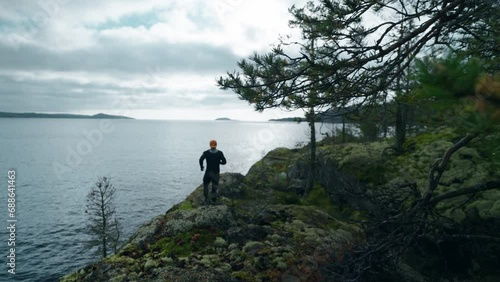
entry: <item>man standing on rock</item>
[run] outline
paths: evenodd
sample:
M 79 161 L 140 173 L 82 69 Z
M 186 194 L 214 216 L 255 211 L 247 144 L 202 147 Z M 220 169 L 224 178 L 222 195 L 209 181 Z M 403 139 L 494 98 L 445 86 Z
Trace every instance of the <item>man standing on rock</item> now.
M 223 152 L 216 149 L 218 143 L 214 140 L 209 141 L 210 149 L 206 151 L 205 150 L 199 160 L 200 167 L 202 172 L 204 169 L 203 162 L 206 158 L 207 163 L 207 167 L 203 178 L 204 190 L 204 205 L 210 204 L 214 204 L 217 192 L 220 170 L 220 165 L 226 165 L 226 160 L 223 154 Z M 209 193 L 208 187 L 210 182 L 212 182 L 211 192 Z

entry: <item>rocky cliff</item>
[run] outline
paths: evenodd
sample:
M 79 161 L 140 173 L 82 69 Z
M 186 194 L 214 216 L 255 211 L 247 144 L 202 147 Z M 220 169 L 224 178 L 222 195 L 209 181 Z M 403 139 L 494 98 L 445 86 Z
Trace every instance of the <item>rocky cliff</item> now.
M 323 266 L 329 264 L 334 256 L 341 255 L 355 240 L 361 240 L 356 224 L 350 223 L 322 209 L 330 204 L 324 191 L 318 185 L 313 196 L 303 198 L 296 194 L 296 185 L 301 179 L 290 179 L 287 175 L 289 170 L 299 171 L 293 165 L 303 153 L 281 148 L 273 151 L 252 167 L 247 175 L 227 173 L 221 175 L 218 204 L 211 206 L 202 206 L 202 186 L 198 187 L 186 200 L 174 206 L 164 214 L 156 217 L 140 228 L 116 254 L 64 277 L 60 281 L 277 281 L 283 279 L 290 281 L 321 280 Z
M 365 239 L 360 224 L 373 210 L 374 203 L 362 198 L 358 200 L 344 198 L 337 192 L 355 187 L 359 193 L 371 193 L 370 187 L 382 187 L 397 183 L 414 182 L 417 190 L 425 186 L 426 174 L 432 161 L 443 153 L 454 136 L 424 137 L 410 139 L 411 150 L 403 156 L 387 155 L 384 150 L 389 144 L 381 143 L 333 145 L 326 141 L 318 144 L 318 168 L 315 185 L 308 195 L 303 195 L 308 174 L 307 149 L 293 150 L 281 148 L 273 150 L 251 168 L 247 175 L 227 173 L 221 176 L 217 205 L 202 206 L 202 186 L 196 188 L 185 200 L 140 228 L 116 254 L 63 277 L 60 281 L 323 281 L 329 277 L 329 266 L 341 261 L 349 254 L 353 246 Z M 444 190 L 455 189 L 458 185 L 469 184 L 497 173 L 487 159 L 477 149 L 463 148 L 452 160 L 439 189 Z M 475 199 L 457 207 L 455 202 L 448 202 L 440 208 L 449 210 L 448 215 L 464 222 L 473 215 L 484 221 L 500 219 L 500 195 L 498 189 L 476 195 Z M 417 264 L 420 274 L 403 261 L 396 269 L 399 279 L 410 281 L 425 281 L 425 265 Z

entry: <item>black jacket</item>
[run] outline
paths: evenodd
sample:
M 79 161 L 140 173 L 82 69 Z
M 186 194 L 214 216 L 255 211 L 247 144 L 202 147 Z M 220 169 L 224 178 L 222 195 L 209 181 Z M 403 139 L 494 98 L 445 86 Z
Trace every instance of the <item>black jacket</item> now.
M 211 172 L 219 174 L 220 170 L 220 164 L 224 165 L 226 164 L 226 160 L 223 154 L 223 152 L 216 149 L 209 149 L 211 150 L 204 151 L 202 155 L 199 160 L 200 167 L 203 168 L 203 162 L 206 158 L 207 162 L 207 166 L 205 174 Z

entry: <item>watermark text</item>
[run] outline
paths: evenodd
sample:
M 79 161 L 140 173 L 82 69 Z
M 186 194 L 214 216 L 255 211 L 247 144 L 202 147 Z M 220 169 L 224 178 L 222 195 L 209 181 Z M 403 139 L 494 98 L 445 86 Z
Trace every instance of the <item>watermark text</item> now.
M 16 268 L 16 225 L 17 221 L 16 216 L 16 170 L 9 170 L 7 173 L 8 178 L 7 185 L 8 199 L 7 208 L 8 212 L 7 227 L 9 234 L 7 245 L 8 245 L 9 253 L 7 257 L 8 272 L 11 274 L 15 274 Z

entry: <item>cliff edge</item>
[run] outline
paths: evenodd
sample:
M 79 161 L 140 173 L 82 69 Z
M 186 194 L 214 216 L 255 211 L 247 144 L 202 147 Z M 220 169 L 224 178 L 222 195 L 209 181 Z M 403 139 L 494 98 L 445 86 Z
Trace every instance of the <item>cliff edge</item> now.
M 273 281 L 288 278 L 292 281 L 301 281 L 321 278 L 325 266 L 331 263 L 331 258 L 339 255 L 355 241 L 360 239 L 357 226 L 327 212 L 323 208 L 330 205 L 324 190 L 318 185 L 308 198 L 297 195 L 297 184 L 304 180 L 289 178 L 290 173 L 300 177 L 300 169 L 293 165 L 304 153 L 281 148 L 273 151 L 252 167 L 247 175 L 228 173 L 221 175 L 217 205 L 202 206 L 203 186 L 199 186 L 183 201 L 141 227 L 116 254 L 87 266 L 62 278 L 61 281 L 258 281 L 262 280 Z

